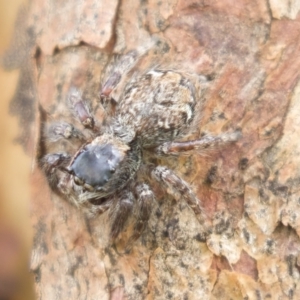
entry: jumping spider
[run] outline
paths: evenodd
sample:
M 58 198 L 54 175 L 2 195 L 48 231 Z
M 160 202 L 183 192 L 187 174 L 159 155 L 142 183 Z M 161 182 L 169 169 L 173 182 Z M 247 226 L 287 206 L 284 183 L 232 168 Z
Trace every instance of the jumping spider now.
M 69 139 L 74 138 L 81 141 L 81 145 L 73 156 L 67 153 L 52 153 L 44 155 L 40 161 L 51 187 L 76 205 L 85 208 L 94 213 L 102 213 L 109 209 L 112 220 L 110 235 L 113 241 L 123 229 L 126 221 L 135 206 L 139 212 L 132 239 L 137 239 L 145 227 L 151 212 L 151 207 L 155 197 L 147 181 L 143 182 L 137 182 L 137 173 L 143 173 L 144 179 L 149 176 L 163 186 L 170 195 L 174 197 L 180 195 L 193 210 L 202 224 L 207 221 L 197 197 L 186 182 L 176 175 L 173 171 L 162 165 L 154 166 L 145 162 L 144 157 L 146 152 L 155 156 L 184 154 L 194 150 L 199 151 L 238 139 L 239 133 L 226 133 L 215 137 L 205 136 L 201 139 L 182 142 L 178 140 L 186 136 L 192 127 L 198 125 L 197 108 L 201 101 L 200 89 L 193 83 L 188 74 L 171 70 L 152 70 L 133 78 L 125 87 L 118 100 L 112 98 L 112 92 L 118 85 L 124 72 L 131 68 L 138 54 L 132 50 L 119 61 L 102 87 L 100 94 L 101 101 L 107 112 L 107 117 L 100 127 L 96 126 L 95 118 L 87 101 L 83 99 L 81 92 L 74 86 L 70 88 L 68 102 L 73 113 L 89 134 L 84 133 L 70 124 L 63 122 L 52 123 L 44 133 L 47 139 L 55 143 L 60 143 L 62 139 Z

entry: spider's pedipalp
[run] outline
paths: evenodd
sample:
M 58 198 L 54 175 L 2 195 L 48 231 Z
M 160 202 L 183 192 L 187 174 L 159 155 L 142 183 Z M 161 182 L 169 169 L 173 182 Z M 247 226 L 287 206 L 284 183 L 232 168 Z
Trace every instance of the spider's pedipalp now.
M 63 153 L 51 153 L 53 154 L 48 154 L 43 157 L 40 162 L 40 165 L 42 169 L 45 173 L 48 179 L 49 183 L 52 188 L 56 189 L 59 182 L 59 176 L 58 172 L 63 170 L 67 166 L 71 159 L 70 155 Z
M 103 199 L 93 199 L 85 203 L 85 205 L 90 213 L 93 215 L 100 214 L 102 214 L 111 208 L 113 203 L 112 199 L 106 199 L 104 202 Z

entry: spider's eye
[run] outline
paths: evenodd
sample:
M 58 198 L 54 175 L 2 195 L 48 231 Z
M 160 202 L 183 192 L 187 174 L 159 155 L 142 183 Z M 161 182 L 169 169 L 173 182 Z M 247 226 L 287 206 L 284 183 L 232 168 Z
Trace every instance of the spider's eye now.
M 98 188 L 103 186 L 110 180 L 119 164 L 124 158 L 124 154 L 111 144 L 100 145 L 96 145 L 88 144 L 84 149 L 76 158 L 73 162 L 70 168 L 74 175 L 81 180 L 91 187 Z

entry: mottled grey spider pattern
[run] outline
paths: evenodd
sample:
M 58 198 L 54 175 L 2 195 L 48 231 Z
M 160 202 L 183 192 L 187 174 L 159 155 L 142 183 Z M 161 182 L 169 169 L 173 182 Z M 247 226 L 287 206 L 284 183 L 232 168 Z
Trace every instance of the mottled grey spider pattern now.
M 240 135 L 236 132 L 223 134 L 215 137 L 206 136 L 198 140 L 180 142 L 199 122 L 199 105 L 201 101 L 201 79 L 194 83 L 189 74 L 172 70 L 151 70 L 139 75 L 135 75 L 126 85 L 117 100 L 111 95 L 120 82 L 123 74 L 129 71 L 138 59 L 138 51 L 131 51 L 116 63 L 102 87 L 100 93 L 100 101 L 106 111 L 106 117 L 101 126 L 96 126 L 96 121 L 89 103 L 83 98 L 80 90 L 74 86 L 70 87 L 68 98 L 68 105 L 74 116 L 85 127 L 85 132 L 64 121 L 57 121 L 52 123 L 43 131 L 44 139 L 53 143 L 60 143 L 64 140 L 75 139 L 81 142 L 74 156 L 66 152 L 49 153 L 42 156 L 40 162 L 51 187 L 74 204 L 93 213 L 102 213 L 109 209 L 112 222 L 110 236 L 114 240 L 123 229 L 128 218 L 136 206 L 139 213 L 134 228 L 133 239 L 138 238 L 145 227 L 149 218 L 155 196 L 151 189 L 149 182 L 154 179 L 172 196 L 179 195 L 188 203 L 203 225 L 207 221 L 198 198 L 186 182 L 165 166 L 160 165 L 154 166 L 144 160 L 146 152 L 148 156 L 177 155 L 204 150 L 229 142 L 236 141 Z M 138 173 L 143 173 L 144 182 L 137 181 Z

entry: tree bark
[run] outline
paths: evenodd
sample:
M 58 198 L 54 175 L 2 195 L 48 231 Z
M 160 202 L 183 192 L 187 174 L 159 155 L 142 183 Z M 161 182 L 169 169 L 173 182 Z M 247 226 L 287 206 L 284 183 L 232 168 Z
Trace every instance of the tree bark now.
M 36 1 L 32 2 L 26 27 L 31 37 L 27 53 L 32 53 L 31 69 L 27 67 L 32 73 L 32 84 L 21 82 L 20 90 L 33 85 L 36 92 L 30 95 L 35 112 L 27 123 L 31 129 L 26 145 L 32 151 L 36 149 L 36 158 L 42 154 L 40 131 L 46 117 L 54 111 L 60 118 L 68 114 L 63 107 L 70 84 L 76 80 L 88 98 L 97 103 L 104 71 L 113 54 L 121 54 L 154 40 L 155 44 L 139 65 L 138 72 L 142 72 L 154 64 L 163 69 L 173 69 L 206 76 L 210 83 L 199 101 L 203 102 L 198 134 L 218 134 L 239 129 L 243 137 L 236 143 L 222 147 L 206 156 L 192 155 L 163 161 L 192 186 L 212 223 L 212 232 L 205 241 L 200 237 L 201 227 L 193 212 L 183 200 L 175 201 L 154 184 L 157 201 L 146 229 L 128 252 L 124 251 L 124 244 L 132 228 L 130 221 L 127 229 L 112 246 L 108 240 L 110 220 L 107 213 L 91 219 L 50 190 L 43 174 L 36 163 L 32 177 L 32 218 L 35 234 L 31 264 L 36 280 L 37 299 L 300 299 L 300 294 L 300 220 L 299 167 L 300 153 L 299 132 L 300 19 L 296 2 L 288 6 L 285 2 L 253 0 L 231 1 L 170 0 L 128 1 Z M 24 106 L 24 99 L 20 96 L 14 99 Z

